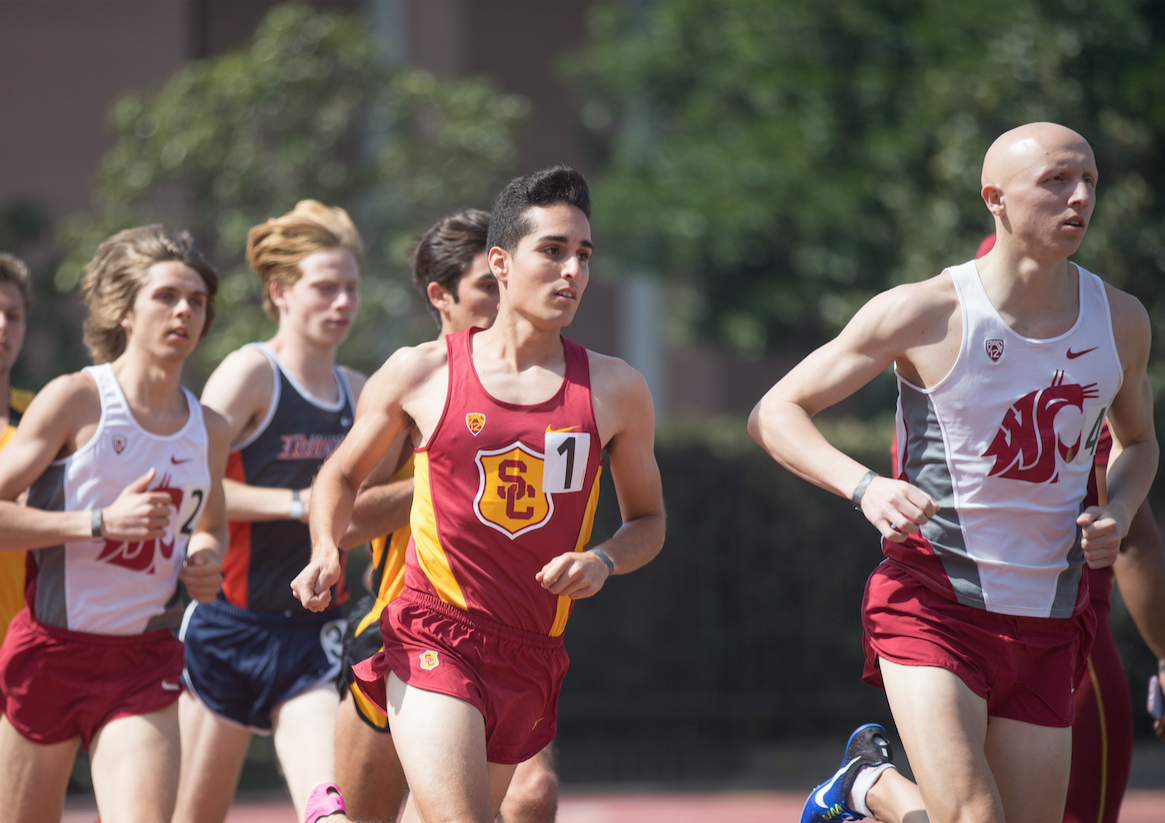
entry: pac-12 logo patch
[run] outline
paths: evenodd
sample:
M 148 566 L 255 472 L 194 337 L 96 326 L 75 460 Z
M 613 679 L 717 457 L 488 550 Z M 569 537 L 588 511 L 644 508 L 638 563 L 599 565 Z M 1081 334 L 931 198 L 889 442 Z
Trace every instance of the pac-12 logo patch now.
M 116 454 L 121 454 L 124 450 L 127 444 L 127 438 L 118 434 L 113 434 L 111 437 L 112 444 Z
M 521 535 L 544 526 L 551 518 L 554 508 L 552 495 L 543 491 L 544 458 L 519 441 L 508 446 L 490 451 L 479 451 L 475 458 L 479 471 L 479 489 L 474 502 L 475 513 L 481 522 L 513 539 Z
M 994 362 L 998 362 L 1004 351 L 1004 341 L 1000 339 L 989 339 L 985 341 L 985 347 L 988 357 Z
M 426 650 L 419 655 L 419 660 L 421 668 L 425 670 L 431 670 L 437 667 L 439 664 L 438 652 L 433 650 Z
M 466 424 L 472 435 L 477 436 L 482 430 L 485 424 L 485 415 L 481 413 L 468 413 L 466 416 Z

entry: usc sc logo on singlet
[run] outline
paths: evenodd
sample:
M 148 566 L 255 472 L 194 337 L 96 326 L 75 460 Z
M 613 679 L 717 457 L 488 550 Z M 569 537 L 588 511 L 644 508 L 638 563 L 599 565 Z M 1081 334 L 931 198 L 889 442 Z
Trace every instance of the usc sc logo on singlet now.
M 543 491 L 544 456 L 517 442 L 500 449 L 478 452 L 475 458 L 479 473 L 479 488 L 474 501 L 474 509 L 479 521 L 513 539 L 543 526 L 550 520 L 554 509 L 552 497 Z

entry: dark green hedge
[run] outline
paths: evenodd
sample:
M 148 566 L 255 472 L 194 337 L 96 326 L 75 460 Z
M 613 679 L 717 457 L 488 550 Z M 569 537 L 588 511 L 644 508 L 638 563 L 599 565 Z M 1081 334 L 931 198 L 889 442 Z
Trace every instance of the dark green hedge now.
M 678 724 L 752 738 L 812 731 L 821 720 L 845 726 L 884 704 L 879 692 L 861 684 L 860 604 L 866 577 L 881 559 L 876 531 L 848 503 L 789 474 L 756 447 L 725 449 L 695 442 L 657 448 L 668 513 L 668 538 L 659 558 L 633 575 L 612 579 L 598 597 L 577 604 L 565 636 L 572 662 L 560 705 L 562 734 L 646 733 Z M 611 534 L 620 522 L 614 487 L 605 477 L 595 531 L 597 538 Z

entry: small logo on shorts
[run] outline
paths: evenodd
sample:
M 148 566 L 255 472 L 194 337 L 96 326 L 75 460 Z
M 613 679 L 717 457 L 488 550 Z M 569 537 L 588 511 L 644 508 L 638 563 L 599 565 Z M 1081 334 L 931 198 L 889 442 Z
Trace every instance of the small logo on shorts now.
M 179 684 L 171 683 L 164 679 L 161 681 L 161 685 L 164 690 L 171 691 L 181 691 L 181 685 Z
M 988 339 L 985 343 L 986 353 L 993 362 L 998 362 L 1003 354 L 1004 348 L 1004 342 L 1000 339 Z
M 485 415 L 481 413 L 468 413 L 466 416 L 466 423 L 469 430 L 476 437 L 483 428 L 485 423 Z
M 537 726 L 544 718 L 543 717 L 539 717 L 531 728 L 532 732 Z
M 121 435 L 115 434 L 111 436 L 112 444 L 116 454 L 121 454 L 127 445 L 127 439 Z
M 419 655 L 420 667 L 425 670 L 431 670 L 435 668 L 439 665 L 438 652 L 431 650 L 426 650 Z

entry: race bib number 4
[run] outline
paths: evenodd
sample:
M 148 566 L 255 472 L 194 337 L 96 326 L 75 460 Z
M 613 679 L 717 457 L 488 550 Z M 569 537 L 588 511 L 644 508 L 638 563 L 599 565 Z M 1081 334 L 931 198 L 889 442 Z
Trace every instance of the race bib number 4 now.
M 545 493 L 564 493 L 581 491 L 585 481 L 590 443 L 590 433 L 571 432 L 545 432 L 544 464 L 541 489 Z
M 1075 463 L 1086 464 L 1092 464 L 1104 423 L 1107 406 L 1101 405 L 1085 405 L 1082 430 L 1082 442 L 1080 450 L 1076 457 Z

